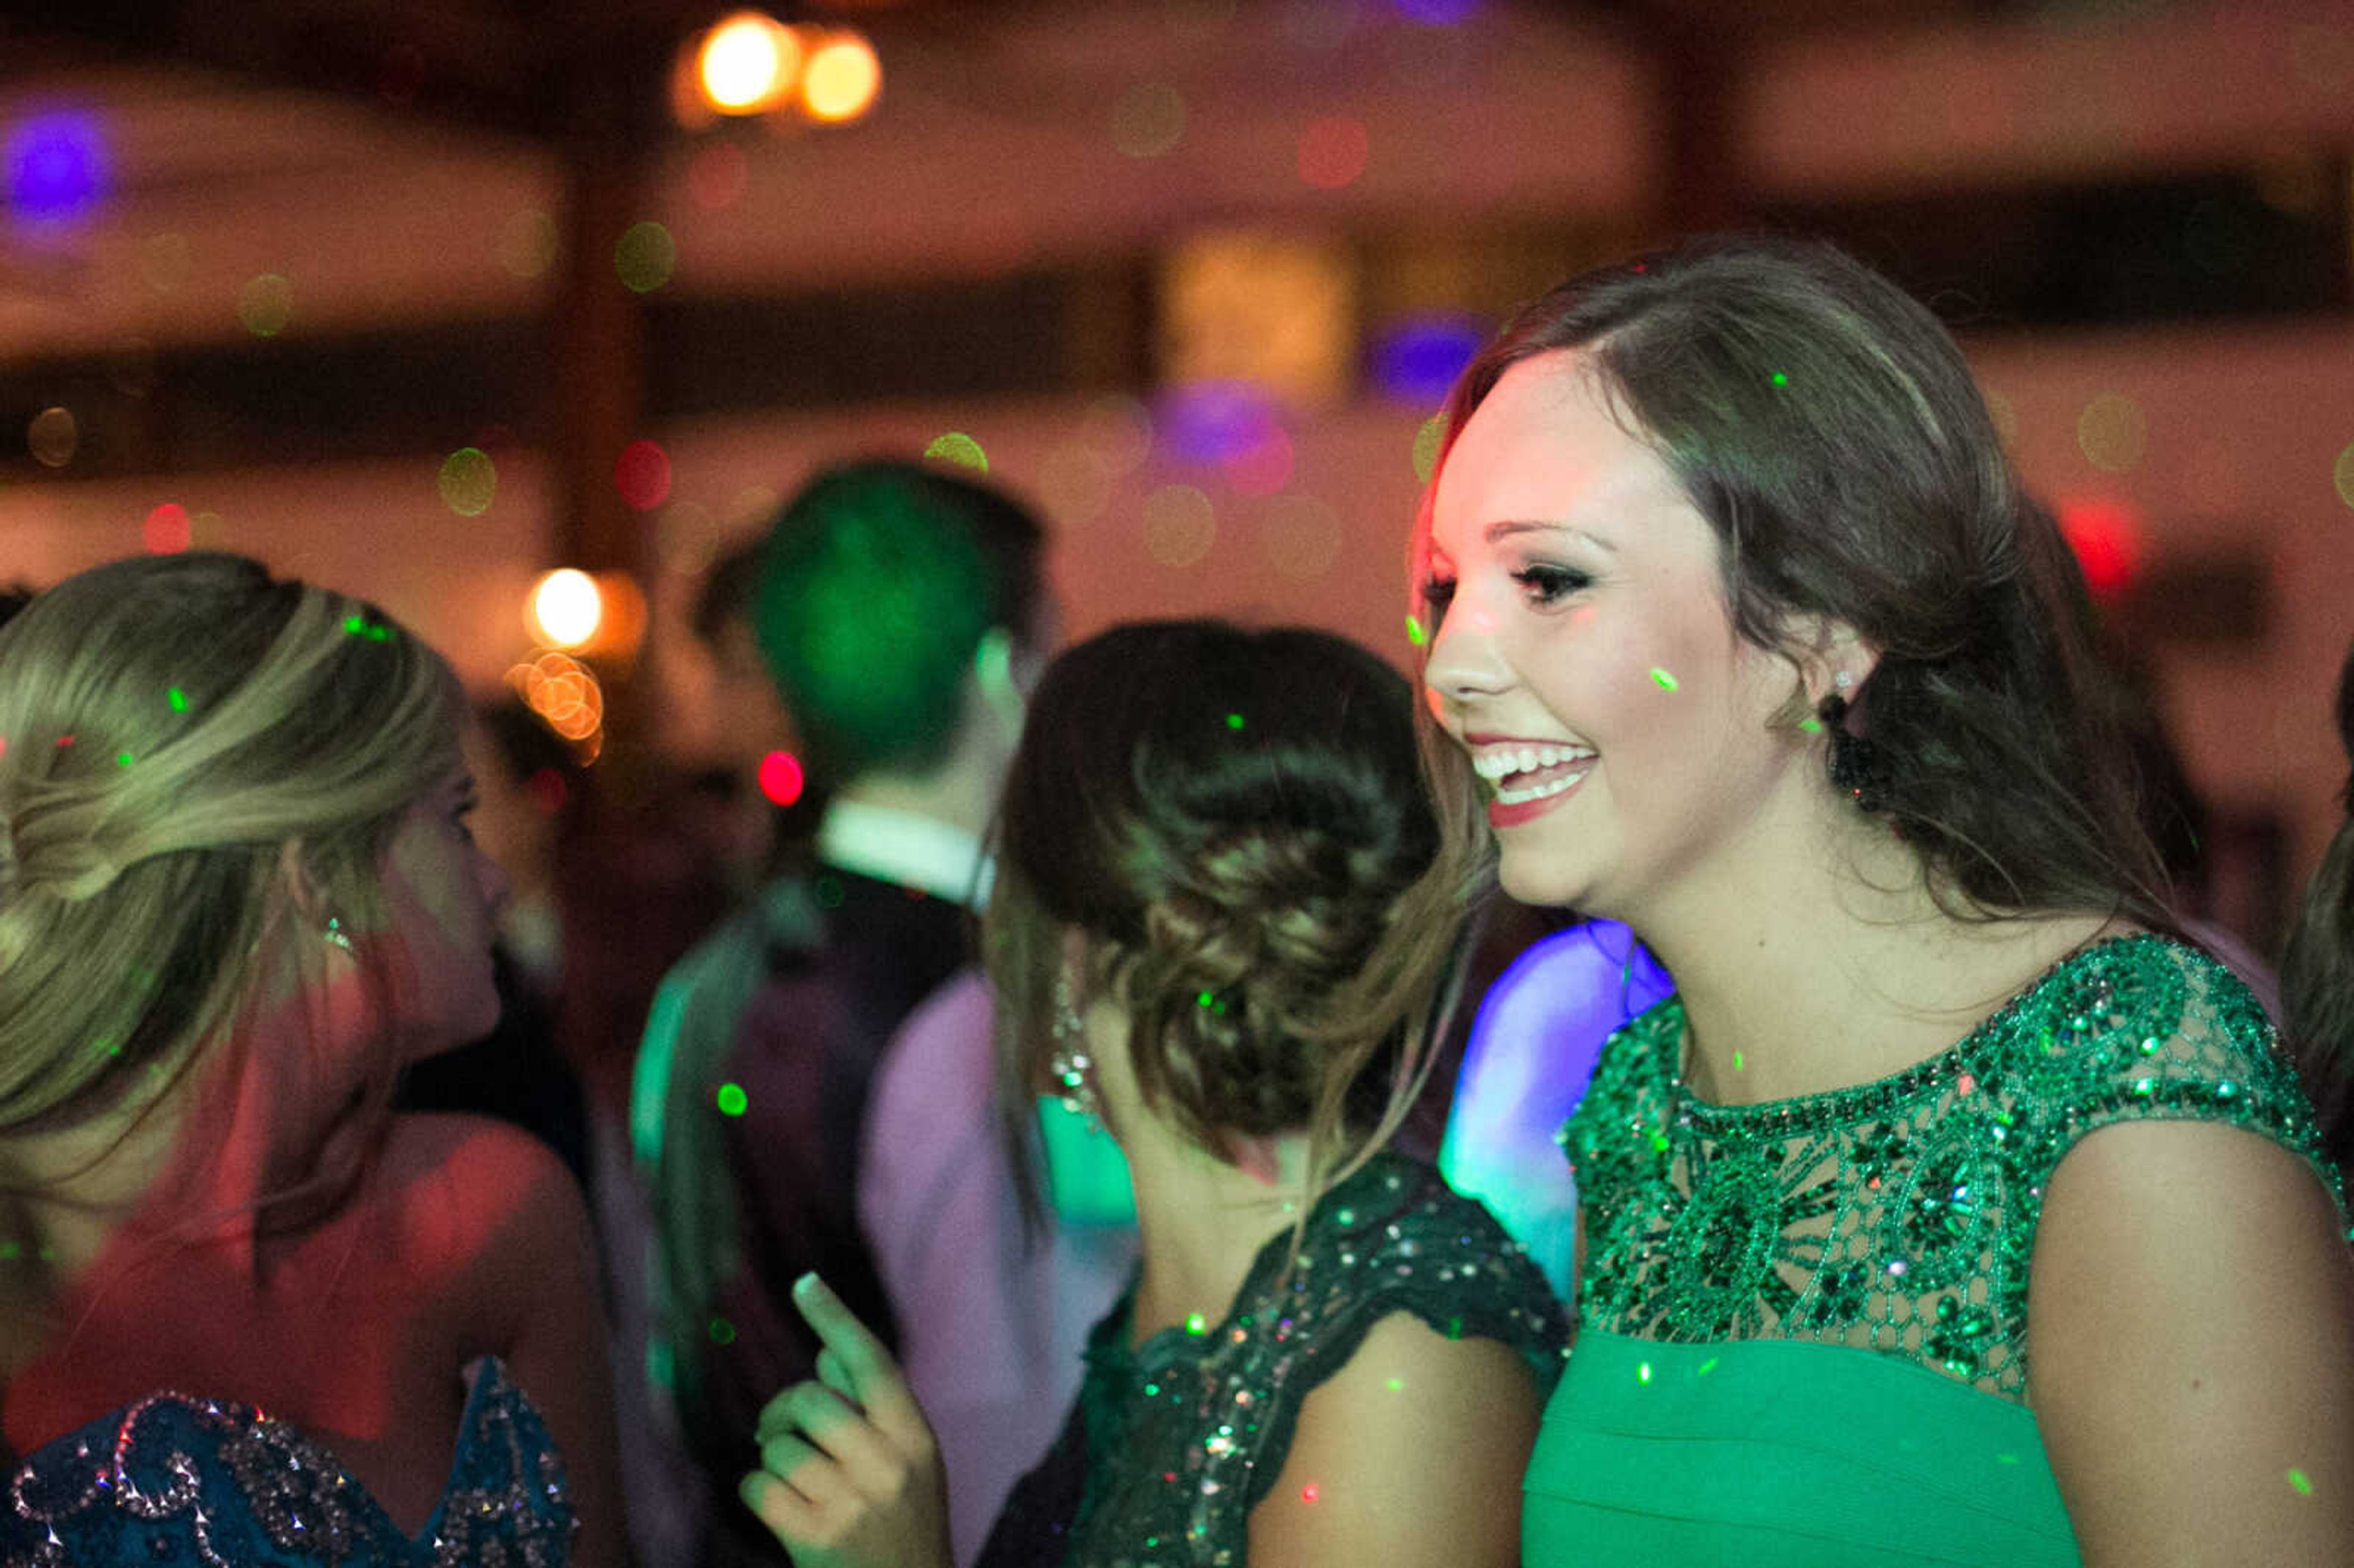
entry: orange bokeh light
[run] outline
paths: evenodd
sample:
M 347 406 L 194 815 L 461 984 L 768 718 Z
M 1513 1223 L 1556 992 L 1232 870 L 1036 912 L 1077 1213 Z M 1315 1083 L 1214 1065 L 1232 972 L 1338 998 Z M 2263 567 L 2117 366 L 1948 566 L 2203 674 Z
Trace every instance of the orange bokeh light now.
M 868 39 L 855 31 L 845 29 L 828 32 L 809 49 L 801 76 L 801 96 L 804 110 L 811 119 L 834 124 L 857 119 L 872 107 L 881 87 L 882 70 L 879 59 Z
M 724 116 L 763 113 L 791 96 L 803 60 L 801 43 L 794 32 L 761 12 L 747 11 L 729 16 L 713 26 L 704 37 L 695 57 L 695 82 L 705 105 Z

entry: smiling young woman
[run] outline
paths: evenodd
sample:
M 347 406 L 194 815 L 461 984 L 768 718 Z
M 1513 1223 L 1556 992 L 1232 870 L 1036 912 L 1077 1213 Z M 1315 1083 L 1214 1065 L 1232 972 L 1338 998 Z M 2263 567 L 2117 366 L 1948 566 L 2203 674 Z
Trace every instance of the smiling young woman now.
M 1957 349 L 1935 319 L 1886 281 L 1826 247 L 1731 239 L 1580 277 L 1525 311 L 1465 372 L 1416 542 L 1431 768 L 1448 843 L 1418 895 L 1434 918 L 1491 872 L 1512 897 L 1623 919 L 1675 975 L 1679 991 L 1616 1035 L 1564 1139 L 1582 1192 L 1581 1335 L 1525 1486 L 1529 1563 L 2161 1563 L 2354 1561 L 2354 1286 L 2333 1174 L 2317 1159 L 2310 1110 L 2258 1007 L 2226 969 L 2179 939 L 2083 641 L 2082 586 L 2062 540 L 2020 490 Z

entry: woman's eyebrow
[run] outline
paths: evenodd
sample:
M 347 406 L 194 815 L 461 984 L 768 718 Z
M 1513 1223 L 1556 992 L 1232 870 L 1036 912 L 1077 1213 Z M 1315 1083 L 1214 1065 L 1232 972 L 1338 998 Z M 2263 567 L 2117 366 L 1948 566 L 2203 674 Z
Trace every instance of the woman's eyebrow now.
M 1490 546 L 1508 538 L 1529 533 L 1551 533 L 1573 535 L 1604 551 L 1615 553 L 1614 545 L 1585 529 L 1570 524 L 1540 520 L 1505 520 L 1488 524 L 1482 535 Z

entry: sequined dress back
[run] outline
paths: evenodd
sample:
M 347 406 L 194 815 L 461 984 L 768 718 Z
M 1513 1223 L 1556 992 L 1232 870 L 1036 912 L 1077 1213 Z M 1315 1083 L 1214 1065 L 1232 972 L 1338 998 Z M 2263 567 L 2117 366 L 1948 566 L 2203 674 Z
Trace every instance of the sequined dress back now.
M 2307 1160 L 2336 1196 L 2305 1097 L 2258 1002 L 2231 972 L 2195 948 L 2150 935 L 2097 943 L 2062 961 L 1953 1046 L 1889 1079 L 1794 1099 L 1729 1107 L 1699 1101 L 1680 1079 L 1684 1013 L 1671 996 L 1615 1035 L 1564 1138 L 1585 1207 L 1580 1339 L 1547 1415 L 1527 1484 L 1523 1555 L 1532 1568 L 1641 1558 L 1664 1564 L 2074 1563 L 2075 1545 L 2027 1404 L 2029 1271 L 2044 1192 L 2062 1156 L 2084 1136 L 2115 1122 L 2164 1119 L 2221 1122 L 2276 1141 Z
M 494 1357 L 475 1361 L 449 1478 L 436 1510 L 419 1535 L 408 1536 L 332 1456 L 292 1428 L 251 1407 L 171 1393 L 154 1395 L 47 1444 L 12 1471 L 8 1510 L 0 1518 L 0 1562 L 7 1568 L 129 1568 L 141 1564 L 250 1568 L 564 1568 L 576 1523 L 559 1457 L 539 1416 Z
M 1129 1347 L 1130 1298 L 1124 1297 L 1091 1332 L 1082 1389 L 1062 1434 L 1044 1462 L 1018 1483 L 980 1559 L 980 1568 L 1236 1568 L 1247 1563 L 1248 1515 L 1280 1474 L 1305 1396 L 1346 1363 L 1376 1322 L 1403 1311 L 1448 1337 L 1495 1339 L 1524 1356 L 1545 1391 L 1558 1374 L 1567 1323 L 1542 1275 L 1479 1204 L 1455 1194 L 1427 1165 L 1384 1153 L 1334 1188 L 1310 1212 L 1297 1263 L 1286 1268 L 1291 1233 L 1284 1231 L 1260 1251 L 1225 1319 L 1170 1329 Z

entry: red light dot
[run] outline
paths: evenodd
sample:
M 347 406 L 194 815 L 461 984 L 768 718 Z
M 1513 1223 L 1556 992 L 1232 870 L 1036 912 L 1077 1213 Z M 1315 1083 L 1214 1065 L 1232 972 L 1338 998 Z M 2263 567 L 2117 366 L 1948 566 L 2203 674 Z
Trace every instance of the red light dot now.
M 801 797 L 806 782 L 803 768 L 791 754 L 782 751 L 771 751 L 761 759 L 758 771 L 758 783 L 764 796 L 776 805 L 781 807 L 790 806 Z
M 2138 575 L 2143 551 L 2144 531 L 2136 511 L 2125 502 L 2113 498 L 2087 498 L 2062 503 L 2059 516 L 2060 526 L 2084 575 L 2089 589 L 2097 598 L 2111 598 L 2127 589 Z
M 182 505 L 167 503 L 156 506 L 145 516 L 142 530 L 144 547 L 151 554 L 167 554 L 183 552 L 190 547 L 192 535 L 190 515 Z
M 1317 1502 L 1320 1495 L 1320 1489 L 1318 1484 L 1312 1481 L 1304 1485 L 1301 1489 L 1301 1499 L 1304 1503 L 1312 1504 Z
M 1369 136 L 1362 122 L 1344 116 L 1325 116 L 1311 122 L 1301 136 L 1298 155 L 1299 175 L 1304 183 L 1320 189 L 1337 189 L 1352 184 L 1364 170 L 1369 157 Z
M 663 448 L 651 440 L 636 440 L 624 449 L 616 465 L 615 482 L 623 502 L 635 511 L 647 511 L 661 504 L 668 496 L 672 483 L 672 462 Z

